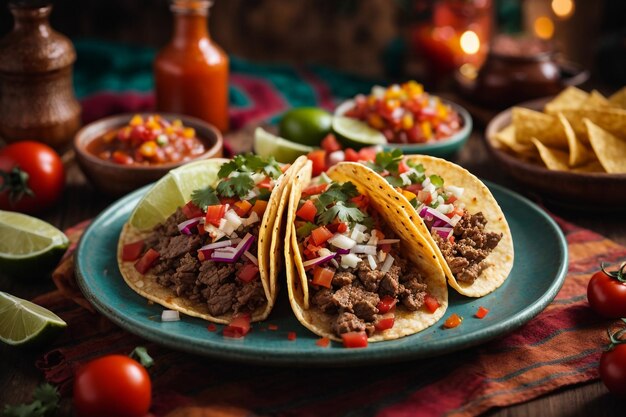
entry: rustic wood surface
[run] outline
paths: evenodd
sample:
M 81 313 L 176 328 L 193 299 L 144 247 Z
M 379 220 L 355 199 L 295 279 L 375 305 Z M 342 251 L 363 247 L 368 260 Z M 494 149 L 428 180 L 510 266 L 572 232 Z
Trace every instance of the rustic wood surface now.
M 492 417 L 558 416 L 579 417 L 603 417 L 624 416 L 624 402 L 610 395 L 600 381 L 579 386 L 568 387 L 530 402 L 490 411 L 484 415 Z M 45 220 L 62 229 L 95 216 L 114 201 L 96 191 L 86 180 L 76 165 L 69 162 L 67 174 L 67 185 L 63 199 L 56 209 L 40 216 Z M 34 367 L 35 360 L 41 352 L 30 352 L 16 349 L 0 344 L 0 405 L 20 403 L 30 399 L 34 387 L 42 381 L 42 376 Z M 459 154 L 455 161 L 481 177 L 504 185 L 522 193 L 498 168 L 489 158 L 482 142 L 482 132 L 479 127 L 473 133 L 465 148 Z M 626 221 L 617 214 L 599 214 L 572 211 L 547 206 L 556 214 L 569 221 L 602 234 L 626 246 Z M 25 298 L 30 298 L 53 288 L 52 283 L 47 281 L 26 283 L 0 276 L 0 290 Z M 230 135 L 229 139 L 236 152 L 250 149 L 251 128 Z M 60 415 L 71 415 L 71 406 L 66 402 L 62 408 Z

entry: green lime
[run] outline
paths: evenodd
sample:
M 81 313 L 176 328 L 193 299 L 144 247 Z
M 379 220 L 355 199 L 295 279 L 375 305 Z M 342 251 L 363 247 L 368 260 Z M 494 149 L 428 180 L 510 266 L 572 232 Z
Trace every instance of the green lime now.
M 254 149 L 257 154 L 264 157 L 274 156 L 278 162 L 287 163 L 291 163 L 295 161 L 295 159 L 302 155 L 305 155 L 314 150 L 312 147 L 292 142 L 278 136 L 272 134 L 266 131 L 262 128 L 258 127 L 255 131 L 254 140 Z
M 19 276 L 25 278 L 42 275 L 54 268 L 69 245 L 69 240 L 61 231 L 49 224 L 39 219 L 20 213 L 0 210 L 0 262 L 0 270 L 14 276 Z
M 342 116 L 336 116 L 333 121 L 333 129 L 339 140 L 343 142 L 345 146 L 357 149 L 367 146 L 381 145 L 387 143 L 385 136 L 379 131 L 370 127 L 369 125 L 359 120 Z
M 228 160 L 215 158 L 193 162 L 172 170 L 158 181 L 142 198 L 132 213 L 129 221 L 131 225 L 141 230 L 150 229 L 170 216 L 179 207 L 185 204 L 191 199 L 191 195 L 194 190 L 212 185 L 217 181 L 217 174 L 222 164 Z
M 0 341 L 12 345 L 28 345 L 39 344 L 46 341 L 55 336 L 68 325 L 64 321 L 52 312 L 38 305 L 3 292 L 0 292 Z
M 279 125 L 279 136 L 300 144 L 312 146 L 319 146 L 320 142 L 331 131 L 333 115 L 322 109 L 313 107 L 301 107 L 290 110 L 283 115 Z

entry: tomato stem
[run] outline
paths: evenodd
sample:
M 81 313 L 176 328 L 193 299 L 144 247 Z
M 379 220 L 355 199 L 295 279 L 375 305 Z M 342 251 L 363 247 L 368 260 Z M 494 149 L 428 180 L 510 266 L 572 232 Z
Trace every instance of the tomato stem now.
M 130 354 L 129 356 L 134 359 L 141 363 L 141 365 L 147 368 L 151 367 L 154 363 L 153 359 L 148 353 L 146 347 L 136 347 Z
M 10 171 L 0 170 L 0 178 L 2 178 L 2 184 L 0 184 L 0 193 L 8 190 L 9 201 L 12 206 L 14 205 L 26 195 L 34 197 L 34 193 L 28 186 L 29 174 L 16 166 Z
M 607 349 L 609 351 L 616 347 L 618 345 L 622 344 L 626 344 L 626 339 L 622 338 L 626 333 L 626 328 L 622 328 L 612 333 L 610 327 L 607 331 L 609 337 L 610 343 Z M 619 319 L 626 324 L 626 318 Z
M 608 276 L 612 278 L 617 280 L 622 283 L 626 283 L 626 262 L 623 262 L 617 271 L 606 271 L 604 263 L 601 263 L 601 270 Z

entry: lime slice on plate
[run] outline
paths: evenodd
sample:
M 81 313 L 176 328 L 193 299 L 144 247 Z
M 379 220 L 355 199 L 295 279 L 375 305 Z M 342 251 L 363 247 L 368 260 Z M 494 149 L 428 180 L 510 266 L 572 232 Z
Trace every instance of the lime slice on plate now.
M 209 159 L 194 162 L 184 165 L 171 171 L 162 178 L 144 195 L 131 215 L 129 222 L 133 226 L 141 230 L 150 229 L 170 216 L 179 207 L 185 204 L 190 200 L 192 192 L 197 189 L 206 187 L 215 183 L 217 179 L 217 174 L 222 164 L 229 160 L 223 159 Z
M 254 149 L 257 154 L 264 157 L 274 156 L 277 161 L 283 163 L 293 163 L 300 155 L 305 155 L 314 150 L 314 148 L 287 140 L 281 137 L 272 134 L 266 131 L 262 128 L 258 127 L 255 131 L 254 140 Z
M 387 143 L 385 136 L 379 131 L 370 127 L 369 125 L 359 120 L 342 116 L 336 116 L 333 120 L 333 130 L 344 144 L 349 147 L 353 147 L 357 149 L 367 146 L 382 145 Z
M 331 131 L 332 119 L 332 115 L 323 109 L 315 107 L 299 107 L 287 111 L 282 117 L 279 124 L 279 135 L 286 139 L 300 144 L 312 146 L 318 146 L 323 138 Z
M 0 341 L 12 345 L 25 345 L 38 344 L 50 339 L 56 335 L 68 325 L 54 313 L 38 305 L 3 292 L 0 292 Z
M 36 275 L 42 275 L 50 271 L 57 263 L 69 245 L 69 240 L 61 231 L 49 224 L 39 219 L 20 213 L 0 210 L 0 261 L 0 270 L 11 275 L 19 275 L 25 278 Z

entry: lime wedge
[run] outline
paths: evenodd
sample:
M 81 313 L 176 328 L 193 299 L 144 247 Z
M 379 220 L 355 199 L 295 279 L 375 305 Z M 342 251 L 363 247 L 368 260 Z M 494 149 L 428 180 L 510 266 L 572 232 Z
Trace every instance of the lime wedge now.
M 38 305 L 3 292 L 0 292 L 0 341 L 12 345 L 25 345 L 38 344 L 50 339 L 56 335 L 68 325 L 65 322 L 52 312 Z
M 359 120 L 342 116 L 336 116 L 333 120 L 333 130 L 341 141 L 348 147 L 353 147 L 357 149 L 367 146 L 380 145 L 388 143 L 385 136 L 379 131 L 370 127 L 365 123 Z
M 185 204 L 189 201 L 194 190 L 212 185 L 217 181 L 217 174 L 222 164 L 229 160 L 216 158 L 189 163 L 171 171 L 150 188 L 135 208 L 129 220 L 131 225 L 141 230 L 146 230 L 151 228 L 163 221 L 179 207 Z
M 314 150 L 313 147 L 308 146 L 293 142 L 272 134 L 259 127 L 255 130 L 254 143 L 254 149 L 257 154 L 264 157 L 274 156 L 277 161 L 283 163 L 293 163 L 300 155 L 305 155 Z
M 49 224 L 39 219 L 20 213 L 0 210 L 0 261 L 0 270 L 13 275 L 19 275 L 25 278 L 32 275 L 42 275 L 49 272 L 57 263 L 69 245 L 69 240 L 61 231 Z
M 315 107 L 297 107 L 286 112 L 282 117 L 279 123 L 279 135 L 293 142 L 310 146 L 318 146 L 323 138 L 331 131 L 332 115 L 323 109 Z

